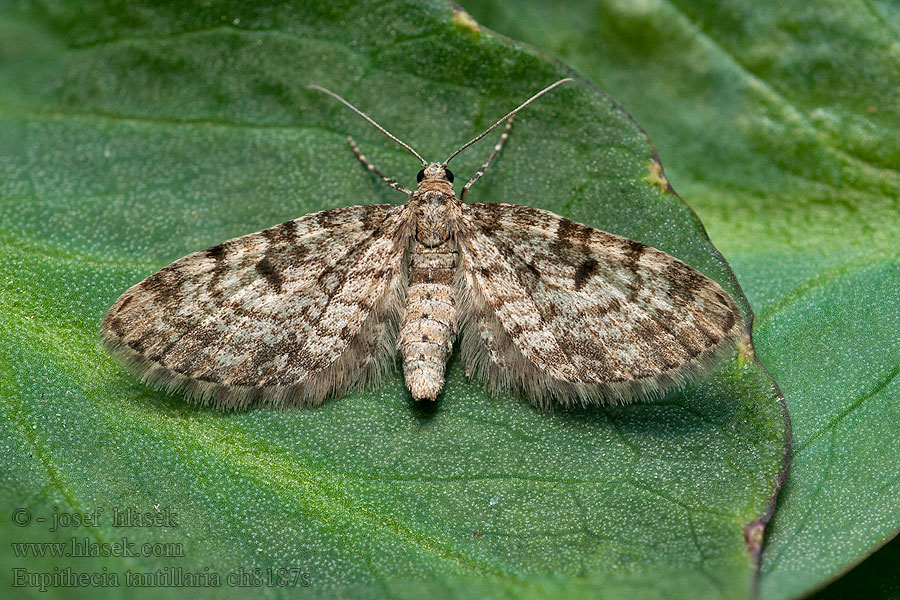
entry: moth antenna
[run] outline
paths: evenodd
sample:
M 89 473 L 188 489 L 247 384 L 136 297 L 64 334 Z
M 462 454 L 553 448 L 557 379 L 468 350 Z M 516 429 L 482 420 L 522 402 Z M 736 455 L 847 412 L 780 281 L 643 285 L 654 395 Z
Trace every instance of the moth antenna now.
M 367 121 L 392 140 L 411 152 L 414 156 L 420 160 L 424 167 L 428 165 L 427 161 L 421 156 L 410 146 L 392 134 L 367 115 L 339 95 L 325 88 L 315 85 L 307 85 L 308 89 L 313 89 L 324 93 L 334 98 L 352 110 Z
M 573 81 L 573 78 L 564 78 L 548 86 L 537 93 L 500 119 L 486 130 L 468 142 L 463 145 L 454 152 L 442 163 L 441 167 L 446 167 L 449 162 L 458 154 L 473 144 L 480 140 L 497 127 L 513 116 L 519 111 L 539 97 L 565 82 Z

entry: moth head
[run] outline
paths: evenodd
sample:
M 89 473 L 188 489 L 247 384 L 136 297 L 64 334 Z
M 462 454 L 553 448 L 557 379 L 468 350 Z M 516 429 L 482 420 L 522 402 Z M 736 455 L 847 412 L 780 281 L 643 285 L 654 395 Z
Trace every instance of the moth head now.
M 430 163 L 417 173 L 417 182 L 420 183 L 424 180 L 429 179 L 435 179 L 444 180 L 450 183 L 454 182 L 454 176 L 452 172 L 442 164 L 436 163 Z

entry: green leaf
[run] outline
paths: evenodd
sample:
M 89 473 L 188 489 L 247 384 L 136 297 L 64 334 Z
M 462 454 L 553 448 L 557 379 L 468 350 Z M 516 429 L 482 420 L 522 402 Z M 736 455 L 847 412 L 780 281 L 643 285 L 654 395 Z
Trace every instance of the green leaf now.
M 560 55 L 626 105 L 654 138 L 671 182 L 698 211 L 716 243 L 728 257 L 757 315 L 753 334 L 758 354 L 785 392 L 793 424 L 794 442 L 790 475 L 780 497 L 762 560 L 761 596 L 765 598 L 791 598 L 827 583 L 894 535 L 900 525 L 900 479 L 896 478 L 900 443 L 900 362 L 900 253 L 896 242 L 900 234 L 900 155 L 897 34 L 900 14 L 895 3 L 840 0 L 810 4 L 802 1 L 712 2 L 703 0 L 574 2 L 563 5 L 526 0 L 513 6 L 500 2 L 467 2 L 467 7 L 481 23 Z
M 383 171 L 411 186 L 418 164 L 344 107 L 305 87 L 312 82 L 340 92 L 430 158 L 445 156 L 536 90 L 570 72 L 545 55 L 478 29 L 465 14 L 440 2 L 309 4 L 52 3 L 3 6 L 0 21 L 0 337 L 0 443 L 3 449 L 0 530 L 11 543 L 54 542 L 108 550 L 111 556 L 26 559 L 30 546 L 2 546 L 3 582 L 42 598 L 60 594 L 117 596 L 137 585 L 177 597 L 185 576 L 193 577 L 192 595 L 217 598 L 252 591 L 268 598 L 288 595 L 304 572 L 318 597 L 465 596 L 746 597 L 753 585 L 761 524 L 768 518 L 785 463 L 785 416 L 770 379 L 745 348 L 711 377 L 657 402 L 547 413 L 509 396 L 489 397 L 454 357 L 443 397 L 436 405 L 416 405 L 395 373 L 381 386 L 307 410 L 221 413 L 149 390 L 117 366 L 99 347 L 97 327 L 106 309 L 125 288 L 188 252 L 322 208 L 403 200 L 357 162 L 345 141 L 350 134 Z M 665 188 L 650 142 L 626 112 L 581 78 L 543 98 L 523 112 L 500 159 L 472 190 L 472 200 L 516 202 L 544 208 L 669 251 L 716 279 L 748 309 L 728 267 L 691 210 Z M 487 139 L 454 161 L 457 174 L 474 173 L 492 145 Z M 46 578 L 67 570 L 102 578 L 68 590 Z M 134 527 L 115 527 L 114 516 L 131 508 L 161 521 Z M 89 523 L 51 530 L 54 518 L 87 513 Z M 135 555 L 120 557 L 111 545 L 124 540 Z

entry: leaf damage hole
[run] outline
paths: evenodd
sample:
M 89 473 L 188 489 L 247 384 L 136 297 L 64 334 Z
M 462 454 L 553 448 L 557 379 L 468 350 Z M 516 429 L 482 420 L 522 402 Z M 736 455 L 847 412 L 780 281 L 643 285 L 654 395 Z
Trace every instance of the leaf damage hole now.
M 454 24 L 460 27 L 468 29 L 477 34 L 480 34 L 480 26 L 476 20 L 468 13 L 460 8 L 458 8 L 454 11 L 453 20 Z
M 761 550 L 764 537 L 765 523 L 762 519 L 758 519 L 744 526 L 744 536 L 747 549 L 753 560 L 757 562 Z
M 648 163 L 648 169 L 649 173 L 645 179 L 652 184 L 660 187 L 663 192 L 671 192 L 673 191 L 665 175 L 661 163 L 655 159 L 651 159 Z

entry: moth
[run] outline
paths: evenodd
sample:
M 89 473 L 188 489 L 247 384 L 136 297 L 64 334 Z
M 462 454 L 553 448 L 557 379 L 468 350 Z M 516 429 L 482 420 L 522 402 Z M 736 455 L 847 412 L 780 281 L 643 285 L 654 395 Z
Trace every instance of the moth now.
M 190 400 L 238 409 L 252 404 L 314 406 L 326 399 L 378 381 L 400 357 L 406 384 L 414 400 L 436 400 L 444 386 L 445 368 L 458 336 L 467 375 L 483 380 L 491 391 L 518 391 L 539 406 L 624 402 L 656 396 L 708 372 L 732 348 L 743 328 L 743 318 L 733 299 L 715 282 L 673 256 L 633 240 L 607 233 L 540 209 L 501 203 L 464 203 L 470 187 L 485 173 L 507 140 L 515 113 L 570 78 L 544 88 L 439 163 L 426 161 L 416 151 L 333 91 L 309 86 L 340 101 L 422 162 L 414 191 L 380 172 L 349 137 L 350 148 L 370 171 L 407 196 L 406 203 L 352 206 L 313 213 L 185 256 L 127 290 L 108 311 L 100 326 L 104 345 L 128 370 L 158 388 L 183 392 Z M 456 196 L 449 161 L 505 122 L 505 129 L 485 162 Z

